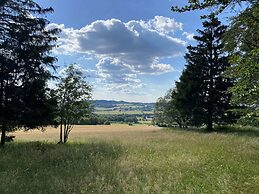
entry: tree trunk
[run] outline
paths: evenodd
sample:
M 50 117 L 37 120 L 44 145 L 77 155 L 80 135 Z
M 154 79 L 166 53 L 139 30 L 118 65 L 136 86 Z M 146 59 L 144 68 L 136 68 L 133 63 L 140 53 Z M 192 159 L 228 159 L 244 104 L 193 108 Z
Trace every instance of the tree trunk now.
M 181 122 L 178 121 L 177 123 L 180 129 L 181 127 L 182 129 L 182 126 Z
M 64 137 L 62 138 L 64 138 L 63 142 L 66 143 L 67 137 L 66 138 L 67 134 L 67 124 L 65 120 L 64 123 Z
M 67 141 L 67 127 L 65 127 L 64 130 L 64 143 L 68 142 Z
M 62 130 L 63 124 L 63 119 L 61 116 L 60 127 L 60 138 L 58 144 L 61 144 L 62 142 L 62 136 L 63 138 L 62 132 L 63 128 Z
M 64 137 L 64 143 L 66 143 L 68 139 L 70 131 L 70 126 L 71 125 L 67 124 L 65 130 L 66 131 Z
M 207 131 L 212 131 L 213 129 L 213 123 L 212 119 L 213 121 L 212 117 L 212 113 L 210 110 L 209 112 L 208 115 L 209 113 L 208 118 L 207 127 Z
M 6 138 L 6 133 L 7 129 L 5 124 L 3 125 L 2 126 L 2 132 L 1 137 L 1 141 L 0 145 L 3 147 L 4 147 Z
M 4 87 L 3 72 L 3 66 L 1 63 L 1 67 L 0 82 L 0 112 L 1 110 L 0 117 L 1 117 L 3 113 L 3 97 Z M 5 126 L 3 123 L 2 127 L 1 131 L 2 131 L 1 137 L 1 141 L 0 145 L 3 146 L 4 146 L 5 142 L 6 131 L 5 130 Z

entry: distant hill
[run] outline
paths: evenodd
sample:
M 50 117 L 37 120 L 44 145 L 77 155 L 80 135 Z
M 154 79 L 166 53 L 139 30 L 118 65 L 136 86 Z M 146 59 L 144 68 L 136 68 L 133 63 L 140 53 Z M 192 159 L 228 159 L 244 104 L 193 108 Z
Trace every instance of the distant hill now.
M 131 102 L 123 101 L 105 100 L 94 100 L 93 103 L 95 108 L 95 112 L 98 114 L 153 114 L 155 103 L 151 103 Z
M 150 103 L 134 102 L 121 101 L 107 100 L 94 100 L 93 102 L 95 106 L 95 107 L 104 108 L 112 108 L 122 105 L 128 105 L 143 106 L 147 106 L 154 107 L 155 103 Z

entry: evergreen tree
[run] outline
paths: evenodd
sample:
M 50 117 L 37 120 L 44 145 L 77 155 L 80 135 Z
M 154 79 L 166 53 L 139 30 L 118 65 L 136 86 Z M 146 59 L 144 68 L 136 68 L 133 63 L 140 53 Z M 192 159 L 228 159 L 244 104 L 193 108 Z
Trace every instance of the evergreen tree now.
M 197 46 L 188 46 L 188 52 L 185 57 L 187 63 L 186 68 L 183 72 L 180 78 L 180 81 L 176 83 L 177 92 L 176 95 L 176 102 L 175 102 L 177 109 L 187 116 L 193 125 L 197 125 L 206 124 L 207 130 L 211 131 L 213 128 L 213 122 L 218 123 L 223 123 L 227 120 L 226 112 L 230 107 L 230 99 L 231 95 L 228 93 L 228 89 L 232 84 L 232 80 L 228 78 L 223 77 L 223 74 L 229 65 L 228 58 L 223 50 L 222 37 L 227 27 L 221 24 L 221 22 L 213 15 L 208 16 L 208 20 L 203 22 L 204 30 L 197 30 L 200 35 L 193 38 L 198 41 Z
M 224 36 L 225 49 L 230 55 L 231 68 L 228 69 L 227 77 L 235 79 L 234 85 L 230 90 L 233 95 L 232 102 L 238 106 L 243 108 L 232 109 L 233 113 L 239 116 L 238 123 L 245 125 L 250 125 L 259 126 L 259 104 L 258 100 L 259 90 L 259 58 L 258 60 L 259 52 L 259 23 L 258 19 L 259 15 L 259 5 L 258 0 L 194 0 L 189 2 L 184 7 L 173 6 L 171 10 L 178 12 L 184 12 L 193 10 L 212 9 L 218 14 L 230 8 L 236 12 L 234 12 L 236 16 L 231 18 L 229 27 Z M 242 8 L 238 10 L 234 8 L 239 6 Z
M 47 81 L 52 77 L 50 72 L 47 68 L 54 68 L 53 64 L 56 59 L 49 54 L 54 45 L 52 44 L 56 39 L 55 35 L 59 31 L 55 29 L 48 31 L 45 28 L 48 23 L 48 20 L 36 16 L 54 11 L 50 8 L 44 9 L 31 0 L 9 0 L 4 2 L 3 6 L 0 6 L 0 127 L 2 132 L 1 141 L 1 145 L 4 145 L 5 141 L 6 132 L 20 128 L 29 129 L 46 125 L 54 120 L 53 110 L 55 103 L 50 97 L 50 91 L 47 86 Z

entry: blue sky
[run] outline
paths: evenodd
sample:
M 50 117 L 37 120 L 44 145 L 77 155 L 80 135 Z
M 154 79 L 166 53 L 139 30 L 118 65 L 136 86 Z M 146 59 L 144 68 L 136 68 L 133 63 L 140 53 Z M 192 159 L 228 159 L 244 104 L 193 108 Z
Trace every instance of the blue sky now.
M 104 99 L 121 100 L 143 102 L 155 102 L 157 98 L 165 94 L 167 90 L 173 87 L 174 83 L 179 77 L 184 66 L 185 61 L 183 57 L 189 44 L 195 44 L 192 37 L 196 30 L 201 27 L 200 15 L 206 12 L 173 13 L 170 9 L 172 5 L 182 5 L 176 0 L 132 0 L 128 1 L 120 0 L 96 0 L 92 1 L 84 0 L 36 0 L 39 4 L 45 7 L 53 7 L 55 12 L 46 16 L 50 22 L 49 29 L 57 27 L 61 29 L 58 42 L 59 48 L 55 49 L 53 55 L 57 56 L 59 68 L 58 71 L 62 71 L 65 66 L 71 63 L 76 63 L 87 77 L 87 81 L 93 86 L 93 99 Z

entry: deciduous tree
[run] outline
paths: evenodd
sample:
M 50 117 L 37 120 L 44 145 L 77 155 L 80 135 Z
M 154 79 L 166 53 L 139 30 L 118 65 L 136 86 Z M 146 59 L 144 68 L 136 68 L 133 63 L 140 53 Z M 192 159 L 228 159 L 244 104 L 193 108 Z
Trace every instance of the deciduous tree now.
M 65 75 L 60 80 L 57 86 L 56 94 L 56 98 L 58 102 L 58 114 L 60 126 L 60 139 L 59 143 L 66 143 L 68 139 L 70 133 L 73 128 L 73 126 L 83 118 L 90 114 L 92 109 L 90 105 L 91 91 L 92 90 L 90 85 L 86 83 L 85 79 L 82 72 L 72 64 L 68 66 L 65 70 Z
M 242 106 L 242 109 L 234 109 L 233 111 L 239 115 L 240 115 L 239 123 L 246 125 L 250 125 L 259 126 L 259 98 L 258 100 L 259 92 L 259 18 L 259 3 L 247 9 L 242 13 L 238 16 L 233 18 L 229 30 L 224 34 L 225 49 L 229 52 L 231 56 L 230 61 L 233 65 L 228 69 L 227 76 L 236 80 L 234 85 L 231 89 L 233 96 L 232 101 L 238 106 Z
M 177 6 L 172 6 L 172 11 L 181 12 L 191 11 L 196 10 L 200 10 L 208 8 L 214 8 L 217 13 L 219 13 L 227 9 L 227 8 L 231 8 L 234 9 L 237 5 L 241 5 L 245 3 L 245 4 L 249 5 L 258 3 L 258 1 L 256 0 L 189 0 L 187 5 L 180 7 L 176 5 Z
M 160 126 L 171 126 L 178 125 L 180 128 L 185 127 L 186 127 L 187 121 L 186 117 L 176 108 L 175 103 L 175 95 L 176 91 L 174 89 L 170 89 L 164 97 L 160 97 L 157 101 L 155 105 L 154 116 L 154 123 Z

